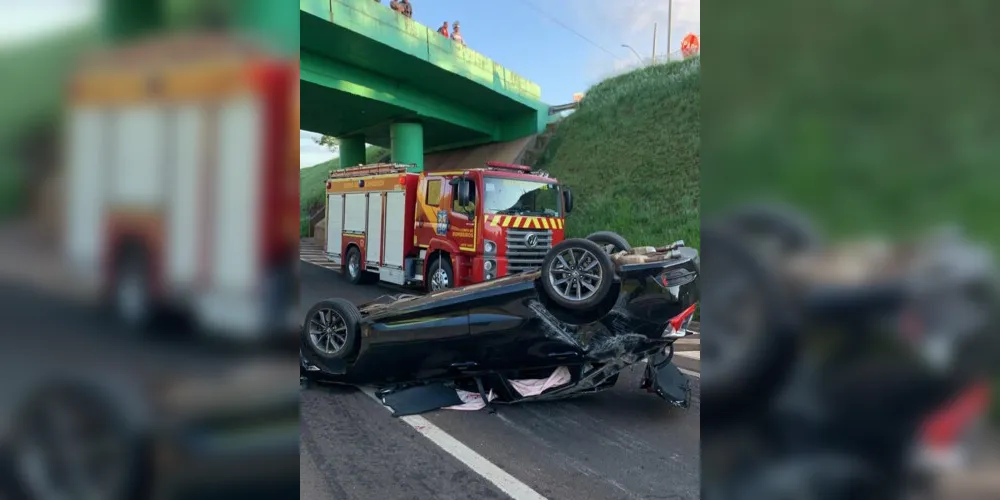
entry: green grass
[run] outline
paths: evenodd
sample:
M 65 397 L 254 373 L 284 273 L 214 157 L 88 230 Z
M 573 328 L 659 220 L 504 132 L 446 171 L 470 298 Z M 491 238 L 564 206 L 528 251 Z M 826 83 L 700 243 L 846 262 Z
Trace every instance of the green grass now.
M 53 36 L 27 41 L 17 45 L 0 48 L 0 74 L 5 75 L 0 84 L 0 216 L 8 216 L 24 208 L 26 184 L 30 165 L 25 165 L 18 155 L 18 148 L 25 135 L 59 119 L 65 92 L 64 86 L 77 58 L 82 52 L 95 46 L 98 40 L 95 26 L 81 26 L 68 29 Z
M 308 220 L 310 215 L 324 205 L 325 181 L 332 170 L 339 169 L 339 158 L 335 157 L 331 160 L 309 167 L 300 170 L 300 235 L 308 235 Z M 374 146 L 369 146 L 366 151 L 367 155 L 366 162 L 371 163 L 384 161 L 388 153 L 386 149 Z
M 538 167 L 548 171 L 573 190 L 575 207 L 566 224 L 568 236 L 585 236 L 594 231 L 613 230 L 635 245 L 659 245 L 682 239 L 690 246 L 699 247 L 700 161 L 700 59 L 695 59 L 643 68 L 599 83 L 588 91 L 578 110 L 561 121 L 546 152 L 540 160 Z
M 25 125 L 32 125 L 57 118 L 64 99 L 65 85 L 79 55 L 97 45 L 98 39 L 96 26 L 87 25 L 68 29 L 55 35 L 34 40 L 0 50 L 0 74 L 6 75 L 0 83 L 0 141 L 5 142 L 18 139 L 18 134 Z
M 13 215 L 21 206 L 23 201 L 25 189 L 23 175 L 21 169 L 11 168 L 2 168 L 0 171 L 0 218 L 4 218 Z

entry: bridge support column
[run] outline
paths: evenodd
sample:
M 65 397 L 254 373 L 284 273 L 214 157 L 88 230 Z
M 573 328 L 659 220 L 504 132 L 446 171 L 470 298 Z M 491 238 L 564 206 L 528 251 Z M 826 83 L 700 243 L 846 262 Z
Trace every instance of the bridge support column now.
M 346 137 L 338 138 L 339 150 L 339 160 L 341 169 L 366 163 L 366 149 L 365 138 L 361 136 Z
M 160 0 L 137 1 L 131 0 L 103 0 L 101 4 L 102 24 L 103 34 L 106 39 L 116 42 L 134 38 L 162 28 L 165 22 L 164 11 L 164 1 Z
M 397 122 L 390 125 L 391 155 L 391 161 L 395 163 L 411 164 L 415 165 L 407 170 L 413 172 L 422 172 L 424 166 L 423 161 L 424 153 L 422 124 L 413 122 Z

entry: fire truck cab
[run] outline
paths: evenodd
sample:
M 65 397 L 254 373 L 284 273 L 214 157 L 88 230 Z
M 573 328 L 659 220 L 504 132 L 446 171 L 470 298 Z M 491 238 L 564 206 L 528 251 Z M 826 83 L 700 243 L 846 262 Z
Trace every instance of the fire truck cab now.
M 367 165 L 332 171 L 326 183 L 327 201 L 325 250 L 328 259 L 339 265 L 352 283 L 379 281 L 407 286 L 418 286 L 430 291 L 477 283 L 538 268 L 550 248 L 563 240 L 565 216 L 572 210 L 573 194 L 544 172 L 532 172 L 531 167 L 488 161 L 484 167 L 458 171 L 412 173 L 407 170 L 410 165 L 392 164 Z

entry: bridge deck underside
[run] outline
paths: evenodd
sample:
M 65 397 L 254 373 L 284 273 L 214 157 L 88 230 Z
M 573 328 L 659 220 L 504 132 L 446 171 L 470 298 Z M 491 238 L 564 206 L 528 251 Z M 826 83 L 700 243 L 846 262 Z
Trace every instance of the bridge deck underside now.
M 390 147 L 389 124 L 395 121 L 417 119 L 423 123 L 425 149 L 432 150 L 455 144 L 463 144 L 491 142 L 492 136 L 442 120 L 422 116 L 416 111 L 375 99 L 333 89 L 302 80 L 300 84 L 301 102 L 306 103 L 300 111 L 301 129 L 334 136 L 363 135 L 367 143 L 387 148 Z
M 548 119 L 545 105 L 499 91 L 419 57 L 419 47 L 413 48 L 410 53 L 303 11 L 300 16 L 302 74 L 301 79 L 302 129 L 330 135 L 364 134 L 366 142 L 389 147 L 389 124 L 394 121 L 417 120 L 424 124 L 425 149 L 431 150 L 472 144 L 511 140 L 536 133 Z

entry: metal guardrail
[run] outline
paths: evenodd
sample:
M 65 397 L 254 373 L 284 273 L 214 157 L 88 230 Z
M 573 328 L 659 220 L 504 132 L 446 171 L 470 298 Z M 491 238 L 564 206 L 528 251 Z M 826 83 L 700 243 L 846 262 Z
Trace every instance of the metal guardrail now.
M 572 103 L 550 106 L 549 111 L 549 115 L 557 114 L 564 111 L 571 110 L 575 110 L 579 106 L 579 102 L 572 102 Z
M 321 220 L 325 217 L 326 212 L 326 208 L 325 206 L 318 209 L 308 217 L 308 225 L 307 232 L 306 236 L 311 237 L 315 237 L 315 225 Z

